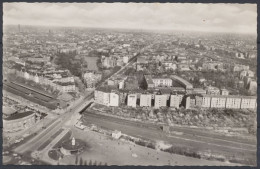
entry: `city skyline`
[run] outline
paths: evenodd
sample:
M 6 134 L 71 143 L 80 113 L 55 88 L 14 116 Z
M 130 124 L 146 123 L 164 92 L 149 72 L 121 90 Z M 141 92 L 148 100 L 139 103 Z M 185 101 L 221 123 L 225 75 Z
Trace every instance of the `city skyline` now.
M 152 30 L 183 31 L 217 32 L 230 33 L 239 33 L 256 34 L 257 17 L 256 4 L 182 4 L 166 3 L 162 4 L 154 3 L 147 4 L 143 3 L 130 3 L 126 4 L 122 3 L 103 3 L 101 4 L 95 3 L 17 3 L 4 3 L 3 8 L 3 25 L 17 25 L 50 26 L 73 27 L 102 28 L 136 29 Z M 186 11 L 191 11 L 189 16 Z M 29 8 L 33 10 L 26 10 Z

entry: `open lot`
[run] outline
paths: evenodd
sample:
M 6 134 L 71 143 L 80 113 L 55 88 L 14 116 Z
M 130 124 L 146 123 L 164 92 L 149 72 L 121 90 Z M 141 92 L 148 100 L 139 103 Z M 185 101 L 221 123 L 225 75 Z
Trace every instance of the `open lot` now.
M 157 141 L 161 140 L 169 144 L 172 144 L 178 146 L 182 146 L 187 147 L 196 151 L 200 151 L 207 152 L 209 151 L 214 154 L 220 154 L 225 156 L 231 159 L 235 157 L 239 159 L 249 159 L 256 162 L 255 156 L 256 152 L 256 143 L 253 143 L 253 141 L 247 142 L 244 139 L 241 143 L 239 140 L 227 137 L 222 137 L 222 138 L 217 135 L 212 134 L 203 132 L 203 136 L 199 130 L 192 129 L 190 132 L 193 131 L 193 135 L 186 131 L 189 129 L 180 130 L 182 129 L 178 127 L 178 132 L 183 131 L 184 135 L 177 135 L 173 134 L 169 135 L 157 129 L 157 127 L 152 125 L 140 124 L 140 122 L 130 122 L 126 120 L 118 119 L 117 118 L 94 114 L 90 112 L 86 112 L 83 117 L 83 123 L 88 124 L 95 124 L 103 128 L 113 130 L 119 130 L 128 135 L 151 140 Z
M 101 134 L 90 131 L 85 131 L 74 128 L 72 128 L 72 132 L 74 137 L 84 140 L 89 146 L 83 153 L 79 155 L 79 160 L 81 157 L 83 161 L 87 161 L 87 165 L 91 160 L 93 165 L 95 161 L 98 165 L 101 161 L 101 164 L 114 165 L 152 165 L 156 166 L 165 165 L 222 165 L 238 165 L 236 164 L 224 163 L 215 161 L 211 161 L 193 158 L 172 154 L 136 145 L 130 143 L 112 139 Z M 75 165 L 76 156 L 67 156 L 61 160 L 62 163 L 71 165 Z

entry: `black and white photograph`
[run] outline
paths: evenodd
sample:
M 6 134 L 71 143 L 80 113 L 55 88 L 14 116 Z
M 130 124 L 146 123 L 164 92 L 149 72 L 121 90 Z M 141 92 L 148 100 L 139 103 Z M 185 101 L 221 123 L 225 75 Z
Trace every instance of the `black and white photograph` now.
M 2 68 L 2 155 L 3 165 L 35 165 L 110 166 L 257 166 L 257 3 L 148 3 L 67 3 L 48 3 L 4 2 L 3 7 L 2 43 L 3 47 Z

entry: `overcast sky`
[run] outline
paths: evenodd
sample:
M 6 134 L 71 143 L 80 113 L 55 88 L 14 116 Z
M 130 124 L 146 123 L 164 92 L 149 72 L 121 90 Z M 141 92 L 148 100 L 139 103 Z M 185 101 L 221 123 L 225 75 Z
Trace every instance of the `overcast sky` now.
M 125 28 L 148 29 L 157 29 L 180 30 L 219 32 L 224 32 L 251 33 L 256 34 L 257 22 L 257 4 L 197 4 L 165 3 L 163 4 L 157 3 L 79 3 L 3 3 L 3 25 L 34 25 L 57 26 L 77 26 L 90 27 L 113 28 Z

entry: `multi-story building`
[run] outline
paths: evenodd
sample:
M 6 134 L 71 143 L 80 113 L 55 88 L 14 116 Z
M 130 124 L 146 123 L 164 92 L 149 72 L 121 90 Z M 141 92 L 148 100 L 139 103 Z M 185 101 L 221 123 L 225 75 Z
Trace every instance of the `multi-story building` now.
M 123 89 L 124 87 L 124 80 L 123 80 L 119 82 L 118 85 L 119 89 Z
M 251 81 L 250 81 L 248 89 L 251 93 L 256 94 L 257 90 L 257 82 L 253 80 Z
M 127 106 L 132 107 L 136 107 L 137 99 L 137 95 L 135 94 L 129 94 L 127 98 Z
M 110 104 L 108 105 L 113 106 L 117 106 L 115 107 L 119 106 L 119 95 L 117 93 L 113 92 L 111 92 L 110 95 Z
M 229 91 L 227 89 L 223 88 L 222 90 L 221 88 L 221 95 L 229 95 Z
M 243 109 L 255 109 L 256 107 L 256 103 L 257 105 L 256 101 L 256 97 L 250 96 L 252 97 L 248 96 L 243 96 L 241 100 L 241 104 L 240 108 Z
M 115 58 L 113 57 L 103 57 L 101 61 L 103 67 L 108 68 L 115 67 L 117 64 L 117 62 Z
M 129 57 L 127 56 L 123 56 L 123 60 L 124 64 L 128 63 L 129 59 Z
M 202 69 L 205 70 L 222 70 L 223 68 L 223 63 L 217 62 L 204 62 L 202 65 Z
M 157 77 L 159 78 L 152 78 L 152 80 L 154 84 L 155 87 L 171 87 L 172 85 L 172 79 L 168 78 L 161 78 Z
M 213 108 L 225 108 L 226 104 L 226 97 L 224 96 L 219 96 L 221 95 L 217 96 L 211 96 L 211 103 L 210 107 Z
M 144 78 L 145 78 L 146 88 L 154 88 L 155 86 L 152 79 L 151 75 L 145 75 Z
M 99 88 L 101 89 L 95 90 L 94 94 L 94 98 L 96 103 L 101 104 L 107 106 L 111 105 L 110 104 L 110 91 L 104 88 Z
M 36 123 L 36 119 L 35 112 L 29 111 L 21 113 L 15 113 L 4 118 L 3 119 L 3 130 L 6 132 L 15 132 L 27 129 L 31 127 Z
M 37 74 L 37 72 L 34 77 L 34 82 L 39 83 L 39 78 Z
M 207 86 L 209 87 L 206 87 L 206 91 L 208 95 L 220 95 L 220 91 L 219 88 L 211 86 Z
M 195 98 L 196 102 L 196 106 L 199 107 L 201 107 L 203 102 L 203 96 L 201 95 L 196 95 Z
M 176 63 L 174 63 L 171 61 L 165 61 L 161 63 L 163 64 L 161 65 L 164 65 L 166 70 L 171 69 L 172 70 L 176 70 L 177 68 L 177 67 Z
M 244 87 L 247 88 L 248 88 L 250 83 L 252 80 L 250 77 L 246 76 L 245 78 L 244 76 Z
M 210 108 L 211 104 L 211 96 L 207 95 L 203 95 L 202 100 L 202 107 L 205 108 Z
M 170 107 L 179 108 L 180 102 L 180 97 L 177 95 L 171 95 L 170 100 Z
M 241 98 L 236 96 L 232 97 L 233 96 L 228 96 L 226 100 L 226 106 L 224 107 L 229 108 L 239 109 L 241 106 Z
M 152 98 L 151 94 L 141 94 L 140 99 L 140 106 L 143 107 L 151 107 Z
M 240 72 L 240 79 L 242 79 L 247 76 L 248 77 L 252 77 L 250 78 L 254 77 L 254 72 L 250 70 L 244 70 Z
M 155 95 L 155 102 L 154 106 L 155 108 L 166 107 L 167 105 L 167 96 L 165 95 Z
M 101 80 L 101 76 L 103 76 L 99 73 L 91 72 L 85 72 L 87 73 L 83 74 L 83 80 L 86 85 L 87 88 L 94 88 L 97 82 Z
M 185 99 L 185 108 L 188 109 L 191 107 L 191 97 L 189 96 L 188 95 Z M 195 103 L 195 98 L 194 100 L 194 105 Z M 192 98 L 192 100 L 193 100 L 193 99 Z

